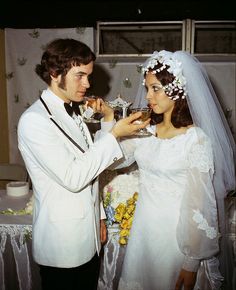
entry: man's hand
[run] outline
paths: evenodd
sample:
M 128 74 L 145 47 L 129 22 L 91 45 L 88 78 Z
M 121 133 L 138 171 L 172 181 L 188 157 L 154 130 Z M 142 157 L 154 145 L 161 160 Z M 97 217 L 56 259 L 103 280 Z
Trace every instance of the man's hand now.
M 106 225 L 104 220 L 102 220 L 104 219 L 100 220 L 100 239 L 102 244 L 105 244 L 107 240 L 107 230 Z
M 180 290 L 182 289 L 182 285 L 184 285 L 184 290 L 192 290 L 194 287 L 196 280 L 197 272 L 192 272 L 182 269 L 180 272 L 178 279 L 176 283 L 175 290 Z
M 97 98 L 95 103 L 93 107 L 93 111 L 96 112 L 101 113 L 103 116 L 105 122 L 108 122 L 113 120 L 114 118 L 114 112 L 113 108 L 108 105 L 102 98 Z
M 137 113 L 132 114 L 127 117 L 123 119 L 120 119 L 114 126 L 111 131 L 111 132 L 116 138 L 121 137 L 130 136 L 137 132 L 140 129 L 142 129 L 146 127 L 150 122 L 150 118 L 146 121 L 141 124 L 134 124 L 133 122 L 140 117 L 142 113 L 141 112 L 137 112 Z

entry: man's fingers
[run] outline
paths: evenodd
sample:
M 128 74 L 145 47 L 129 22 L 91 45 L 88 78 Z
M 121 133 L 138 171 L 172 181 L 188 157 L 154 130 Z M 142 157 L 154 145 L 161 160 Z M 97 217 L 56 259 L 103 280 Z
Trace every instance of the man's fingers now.
M 141 112 L 135 112 L 137 113 L 130 114 L 128 117 L 129 121 L 132 122 L 139 118 L 142 114 Z
M 145 127 L 150 123 L 151 119 L 150 117 L 149 119 L 148 119 L 144 122 L 143 123 L 144 127 Z

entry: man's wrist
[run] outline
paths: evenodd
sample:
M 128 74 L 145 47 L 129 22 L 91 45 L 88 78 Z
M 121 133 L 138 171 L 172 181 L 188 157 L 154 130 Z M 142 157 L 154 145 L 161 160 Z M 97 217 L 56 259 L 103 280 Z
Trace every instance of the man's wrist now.
M 103 117 L 105 123 L 106 122 L 112 122 L 114 119 L 114 114 L 106 116 Z
M 119 136 L 114 128 L 109 132 L 117 139 Z
M 104 118 L 102 118 L 101 121 L 101 130 L 104 132 L 110 132 L 115 124 L 115 120 L 114 120 L 107 122 L 104 121 Z

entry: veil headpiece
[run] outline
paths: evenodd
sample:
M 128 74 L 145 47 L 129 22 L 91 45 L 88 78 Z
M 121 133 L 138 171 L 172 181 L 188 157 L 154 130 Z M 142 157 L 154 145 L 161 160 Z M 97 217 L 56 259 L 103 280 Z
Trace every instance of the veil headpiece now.
M 179 94 L 177 93 L 184 93 L 180 95 L 183 100 L 185 98 L 187 93 L 186 86 L 186 80 L 182 73 L 182 66 L 181 62 L 180 62 L 174 58 L 172 58 L 172 53 L 163 50 L 159 52 L 157 51 L 154 52 L 149 60 L 146 65 L 142 67 L 142 73 L 145 75 L 149 70 L 153 74 L 159 73 L 165 69 L 174 76 L 174 78 L 172 82 L 170 82 L 164 86 L 162 86 L 169 98 L 173 100 L 177 100 L 179 98 Z M 143 85 L 145 85 L 145 78 L 143 81 Z M 158 63 L 160 65 L 157 67 Z

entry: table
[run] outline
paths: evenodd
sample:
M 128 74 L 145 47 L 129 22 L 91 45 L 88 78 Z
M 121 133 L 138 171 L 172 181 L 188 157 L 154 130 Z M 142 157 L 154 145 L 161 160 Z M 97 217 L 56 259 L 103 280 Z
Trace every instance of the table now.
M 32 231 L 32 215 L 4 215 L 0 214 L 0 290 L 41 290 L 39 269 L 36 263 L 33 261 L 31 249 L 31 240 L 30 235 Z M 119 278 L 125 249 L 125 246 L 120 246 L 118 242 L 118 225 L 115 224 L 108 228 L 108 240 L 101 253 L 101 264 L 100 275 L 98 285 L 98 290 L 116 290 L 117 288 Z M 32 192 L 28 195 L 23 197 L 15 198 L 7 196 L 5 190 L 0 190 L 0 210 L 6 210 L 8 207 L 16 211 L 25 207 L 32 194 Z
M 32 215 L 1 215 L 0 216 L 0 290 L 40 290 L 40 279 L 39 270 L 37 264 L 33 261 L 31 251 L 31 243 L 32 221 Z M 15 210 L 23 209 L 32 195 L 32 192 L 23 197 L 13 197 L 7 196 L 5 190 L 0 190 L 0 210 L 5 210 L 8 208 Z

